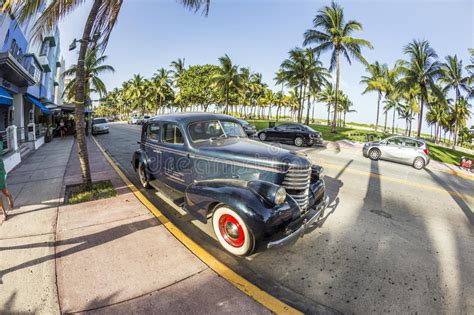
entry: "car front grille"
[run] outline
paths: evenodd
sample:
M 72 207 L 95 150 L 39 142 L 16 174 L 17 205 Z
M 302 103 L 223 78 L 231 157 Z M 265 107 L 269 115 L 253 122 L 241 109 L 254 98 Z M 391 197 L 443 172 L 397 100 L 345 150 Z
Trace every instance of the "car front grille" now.
M 282 185 L 286 190 L 289 195 L 297 202 L 303 212 L 307 210 L 308 205 L 309 201 L 309 189 L 311 174 L 311 167 L 296 167 L 292 166 L 285 175 Z

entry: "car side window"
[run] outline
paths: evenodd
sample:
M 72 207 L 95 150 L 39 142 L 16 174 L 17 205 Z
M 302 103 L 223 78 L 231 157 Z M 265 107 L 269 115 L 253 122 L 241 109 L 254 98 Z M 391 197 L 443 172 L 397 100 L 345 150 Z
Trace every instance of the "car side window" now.
M 405 146 L 408 147 L 414 147 L 414 148 L 418 147 L 418 143 L 416 141 L 409 139 L 405 139 Z
M 294 130 L 301 130 L 300 126 L 296 125 L 289 125 L 291 126 L 287 129 Z
M 388 140 L 387 139 L 387 144 L 394 145 L 402 145 L 402 141 L 401 138 L 392 138 Z
M 276 130 L 282 131 L 287 129 L 288 125 L 283 125 L 285 124 L 276 126 Z
M 167 123 L 163 125 L 163 141 L 164 143 L 177 144 L 184 144 L 184 139 L 181 131 L 177 125 L 178 124 L 171 123 Z
M 148 125 L 147 135 L 148 139 L 156 141 L 159 141 L 160 137 L 160 125 L 158 124 L 153 123 Z

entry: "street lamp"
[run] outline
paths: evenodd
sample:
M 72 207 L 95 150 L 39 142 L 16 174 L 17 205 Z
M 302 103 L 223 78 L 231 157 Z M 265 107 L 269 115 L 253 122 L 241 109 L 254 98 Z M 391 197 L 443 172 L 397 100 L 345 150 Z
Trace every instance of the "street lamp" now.
M 75 50 L 77 46 L 77 42 L 83 43 L 81 42 L 85 41 L 90 42 L 93 42 L 95 45 L 99 39 L 101 35 L 101 33 L 99 32 L 95 32 L 91 39 L 90 37 L 89 37 L 85 39 L 81 39 L 77 40 L 78 39 L 73 39 L 72 43 L 69 46 L 69 51 Z

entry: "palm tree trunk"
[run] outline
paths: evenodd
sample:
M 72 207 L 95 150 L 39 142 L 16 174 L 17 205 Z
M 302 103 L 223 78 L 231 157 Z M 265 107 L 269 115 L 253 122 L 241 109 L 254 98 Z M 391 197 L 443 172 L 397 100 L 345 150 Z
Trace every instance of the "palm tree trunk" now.
M 226 103 L 225 110 L 225 114 L 228 114 L 229 113 L 228 109 L 229 103 L 228 105 L 229 101 L 229 92 L 227 88 L 226 90 Z
M 417 138 L 420 138 L 421 134 L 421 131 L 423 119 L 424 101 L 423 94 L 421 97 L 421 103 L 419 116 L 418 123 Z
M 315 108 L 315 104 L 313 104 L 312 109 L 312 122 L 314 123 L 315 122 L 314 115 Z M 314 97 L 313 99 L 314 103 L 316 101 Z
M 385 134 L 387 127 L 387 115 L 388 117 L 387 112 L 386 110 L 384 114 L 385 114 L 384 131 Z
M 392 134 L 395 134 L 395 119 L 396 107 L 394 107 L 393 111 L 392 126 Z
M 377 113 L 375 127 L 375 131 L 379 130 L 378 129 L 379 118 L 380 106 L 381 97 L 381 93 L 380 90 L 378 94 L 377 107 Z
M 330 124 L 330 109 L 331 107 L 329 103 L 328 105 L 328 109 L 327 113 L 328 111 L 327 122 L 328 127 Z
M 90 39 L 92 36 L 91 32 L 96 18 L 99 12 L 99 9 L 102 3 L 102 0 L 95 0 L 91 9 L 85 25 L 78 57 L 76 75 L 76 88 L 75 99 L 76 103 L 75 110 L 75 122 L 77 145 L 82 179 L 85 190 L 92 190 L 92 182 L 89 162 L 88 157 L 87 144 L 84 129 L 84 105 L 86 97 L 85 94 L 85 57 L 87 52 Z
M 309 125 L 310 112 L 311 106 L 310 100 L 311 96 L 309 95 L 308 94 L 307 107 L 307 113 L 305 122 L 307 126 L 308 125 Z
M 337 113 L 339 97 L 339 87 L 340 73 L 339 54 L 339 49 L 336 49 L 336 84 L 335 95 L 334 114 L 334 118 L 332 124 L 332 128 L 331 132 L 336 134 L 337 130 L 336 122 L 337 120 Z
M 458 107 L 459 95 L 459 91 L 460 90 L 456 89 L 456 97 L 454 111 L 454 128 L 453 143 L 453 147 L 451 148 L 455 149 L 456 143 L 457 145 L 458 129 Z
M 344 118 L 343 122 L 343 126 L 346 127 L 346 111 L 344 111 L 344 116 L 343 120 Z

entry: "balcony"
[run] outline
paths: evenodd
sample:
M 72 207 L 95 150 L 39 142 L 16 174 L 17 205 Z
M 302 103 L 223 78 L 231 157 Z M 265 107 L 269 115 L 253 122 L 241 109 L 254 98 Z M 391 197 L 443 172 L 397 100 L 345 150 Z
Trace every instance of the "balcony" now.
M 19 87 L 26 87 L 31 85 L 35 85 L 40 79 L 41 72 L 41 68 L 35 59 L 34 55 L 28 54 L 15 56 L 9 51 L 0 52 L 0 70 L 3 74 L 3 78 Z
M 51 69 L 48 58 L 44 55 L 43 55 L 39 57 L 39 61 L 41 66 L 42 67 L 44 72 L 51 72 Z

